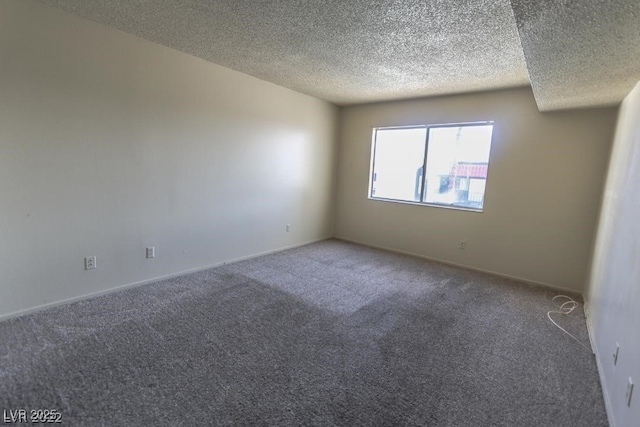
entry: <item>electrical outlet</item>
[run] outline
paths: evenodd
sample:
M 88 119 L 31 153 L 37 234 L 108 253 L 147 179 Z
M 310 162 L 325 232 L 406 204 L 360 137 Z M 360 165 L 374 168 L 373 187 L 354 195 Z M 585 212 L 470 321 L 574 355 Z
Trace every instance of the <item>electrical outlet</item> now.
M 90 256 L 92 257 L 86 257 L 85 260 L 85 270 L 90 270 L 95 269 L 97 268 L 96 257 L 94 256 Z
M 628 380 L 626 396 L 627 402 L 627 406 L 630 407 L 631 405 L 633 390 L 634 386 L 633 381 L 631 377 L 629 377 Z
M 619 345 L 616 341 L 616 349 L 614 354 L 613 355 L 614 363 L 614 367 L 617 363 L 620 347 Z
M 286 232 L 290 232 L 291 230 L 291 226 L 290 224 L 286 224 Z
M 146 250 L 146 259 L 155 258 L 155 247 L 147 247 Z
M 460 241 L 459 245 L 459 249 L 461 250 L 465 250 L 466 246 L 466 241 Z

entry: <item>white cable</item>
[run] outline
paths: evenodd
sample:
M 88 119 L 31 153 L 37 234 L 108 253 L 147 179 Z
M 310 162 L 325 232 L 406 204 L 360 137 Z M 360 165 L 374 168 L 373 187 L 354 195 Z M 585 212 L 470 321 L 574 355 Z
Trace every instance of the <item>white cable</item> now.
M 592 353 L 592 349 L 584 344 L 573 335 L 556 323 L 550 315 L 556 313 L 560 314 L 567 315 L 574 311 L 577 306 L 578 308 L 579 303 L 571 298 L 565 295 L 557 295 L 552 298 L 552 302 L 556 309 L 557 310 L 552 310 L 547 313 L 547 316 L 552 323 L 566 334 L 570 336 L 574 340 L 587 350 Z M 564 298 L 568 300 L 558 306 L 555 300 L 559 298 Z

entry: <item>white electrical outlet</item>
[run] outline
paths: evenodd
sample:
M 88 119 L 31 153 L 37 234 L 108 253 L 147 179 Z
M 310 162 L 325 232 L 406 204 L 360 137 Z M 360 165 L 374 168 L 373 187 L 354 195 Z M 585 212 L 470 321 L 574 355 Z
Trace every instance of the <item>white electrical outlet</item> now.
M 620 347 L 618 343 L 616 343 L 616 349 L 614 355 L 613 353 L 614 363 L 614 367 L 617 363 L 619 353 Z
M 633 391 L 634 385 L 631 377 L 629 377 L 628 380 L 627 390 L 626 394 L 627 402 L 627 406 L 630 407 L 631 405 Z
M 155 247 L 147 247 L 146 250 L 146 258 L 150 259 L 151 258 L 155 258 Z
M 286 224 L 286 232 L 290 232 L 291 230 L 291 226 L 290 224 Z
M 95 269 L 97 268 L 96 257 L 94 256 L 90 256 L 92 257 L 86 257 L 85 260 L 85 270 L 90 270 Z
M 466 247 L 466 241 L 460 241 L 459 245 L 459 249 L 462 250 L 464 250 Z

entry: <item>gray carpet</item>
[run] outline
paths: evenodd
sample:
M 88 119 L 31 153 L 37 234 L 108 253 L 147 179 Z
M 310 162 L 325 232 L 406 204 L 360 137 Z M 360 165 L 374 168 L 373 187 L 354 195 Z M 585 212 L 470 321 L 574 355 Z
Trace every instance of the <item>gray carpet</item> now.
M 0 322 L 0 409 L 58 409 L 64 425 L 104 426 L 167 425 L 472 426 L 608 426 L 594 356 L 553 326 L 546 318 L 554 291 L 504 279 L 334 240 L 323 242 L 66 305 Z M 578 310 L 558 321 L 585 343 L 589 342 L 582 312 Z

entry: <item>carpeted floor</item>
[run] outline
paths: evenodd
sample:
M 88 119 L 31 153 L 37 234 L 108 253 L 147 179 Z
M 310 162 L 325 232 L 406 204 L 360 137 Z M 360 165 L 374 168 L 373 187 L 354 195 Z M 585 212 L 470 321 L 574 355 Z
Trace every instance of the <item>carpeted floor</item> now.
M 323 242 L 66 305 L 0 323 L 0 410 L 55 409 L 61 412 L 63 425 L 100 426 L 171 425 L 510 426 L 607 426 L 607 421 L 594 356 L 553 326 L 546 318 L 554 291 L 335 240 Z M 581 309 L 558 321 L 585 343 L 589 342 Z

